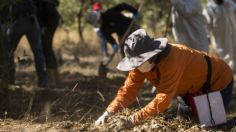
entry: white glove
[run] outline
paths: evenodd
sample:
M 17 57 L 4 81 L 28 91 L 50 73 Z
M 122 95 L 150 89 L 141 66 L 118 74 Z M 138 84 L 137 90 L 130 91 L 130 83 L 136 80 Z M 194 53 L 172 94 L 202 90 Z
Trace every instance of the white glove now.
M 106 110 L 103 114 L 104 115 L 101 115 L 95 122 L 96 127 L 97 126 L 100 125 L 104 125 L 104 124 L 107 120 L 109 116 L 109 114 Z

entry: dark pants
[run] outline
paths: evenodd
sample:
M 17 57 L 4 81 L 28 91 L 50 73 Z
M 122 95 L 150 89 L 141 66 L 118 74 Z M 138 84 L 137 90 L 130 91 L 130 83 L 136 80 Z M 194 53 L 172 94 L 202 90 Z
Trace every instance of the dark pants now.
M 6 63 L 7 61 L 7 54 L 4 52 L 6 52 L 5 47 L 7 45 L 4 45 L 3 40 L 3 36 L 4 34 L 0 23 L 0 111 L 3 112 L 1 111 L 5 111 L 7 110 L 7 106 L 9 102 L 8 101 L 8 72 Z
M 57 27 L 59 23 L 60 17 L 60 15 L 55 11 L 51 16 L 46 18 L 42 16 L 43 17 L 38 16 L 38 18 L 41 30 L 41 35 L 43 51 L 45 57 L 46 63 L 46 68 L 49 69 L 57 69 L 58 66 L 56 56 L 53 50 L 53 38 Z
M 15 73 L 14 56 L 14 52 L 16 49 L 19 42 L 23 35 L 27 35 L 26 36 L 29 42 L 31 48 L 33 52 L 35 62 L 36 72 L 38 76 L 38 84 L 45 84 L 47 81 L 47 76 L 46 72 L 44 68 L 45 64 L 45 59 L 43 54 L 41 42 L 39 25 L 37 19 L 34 15 L 30 16 L 27 16 L 23 18 L 18 19 L 8 28 L 6 38 L 7 52 L 8 50 L 9 59 L 10 81 L 14 83 L 15 79 L 14 75 Z
M 0 93 L 5 90 L 6 90 L 6 86 L 8 85 L 8 71 L 7 73 L 8 69 L 7 62 L 8 61 L 6 49 L 6 45 L 4 43 L 4 29 L 3 31 L 2 27 L 0 22 Z
M 226 110 L 228 110 L 228 108 L 232 95 L 233 90 L 234 80 L 232 80 L 228 86 L 226 88 L 221 91 L 222 98 L 224 103 L 225 109 Z
M 107 46 L 107 42 L 106 39 L 100 30 L 99 28 L 98 31 L 96 31 L 98 38 L 100 42 L 101 52 L 103 56 L 108 56 Z

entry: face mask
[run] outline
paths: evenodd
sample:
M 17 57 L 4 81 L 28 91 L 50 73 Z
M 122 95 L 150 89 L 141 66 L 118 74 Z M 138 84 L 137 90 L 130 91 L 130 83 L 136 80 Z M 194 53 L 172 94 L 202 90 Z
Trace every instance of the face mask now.
M 139 71 L 143 72 L 147 72 L 151 71 L 154 66 L 154 63 L 149 63 L 151 62 L 147 61 L 145 62 L 137 68 Z

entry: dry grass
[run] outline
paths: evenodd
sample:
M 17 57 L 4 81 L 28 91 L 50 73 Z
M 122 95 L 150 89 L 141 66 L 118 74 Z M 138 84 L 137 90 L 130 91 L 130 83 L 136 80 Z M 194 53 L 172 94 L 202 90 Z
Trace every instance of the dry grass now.
M 59 71 L 60 75 L 60 84 L 55 88 L 50 88 L 41 90 L 36 87 L 36 81 L 34 65 L 26 66 L 20 67 L 22 66 L 17 65 L 17 80 L 24 83 L 10 93 L 10 102 L 11 110 L 6 113 L 0 121 L 0 131 L 35 131 L 39 132 L 44 131 L 97 131 L 106 132 L 115 131 L 107 126 L 97 127 L 92 123 L 102 114 L 106 107 L 116 94 L 118 88 L 122 85 L 125 78 L 125 74 L 117 71 L 114 67 L 120 59 L 119 55 L 116 56 L 113 62 L 109 66 L 111 70 L 108 74 L 108 78 L 101 78 L 97 76 L 97 68 L 100 60 L 99 53 L 99 46 L 97 42 L 96 35 L 92 30 L 85 33 L 85 42 L 81 43 L 76 32 L 71 30 L 68 34 L 65 30 L 59 29 L 55 35 L 54 46 L 58 56 L 62 61 Z M 195 131 L 236 131 L 236 128 L 218 129 L 206 129 L 197 124 L 196 119 L 191 117 L 183 119 L 176 117 L 175 113 L 170 112 L 165 115 L 158 116 L 151 120 L 147 121 L 142 124 L 126 130 L 125 131 L 145 132 L 146 131 L 180 131 L 178 132 L 186 131 L 190 132 Z M 147 85 L 143 90 L 137 102 L 132 106 L 133 110 L 126 110 L 118 113 L 108 120 L 112 121 L 124 115 L 130 115 L 148 103 L 155 95 L 146 96 L 145 93 L 150 93 L 150 86 Z M 19 47 L 17 49 L 16 56 L 21 56 L 25 50 L 32 58 L 32 54 L 25 38 L 23 38 L 20 43 Z M 232 106 L 231 116 L 235 116 L 235 102 Z M 21 89 L 27 89 L 31 92 L 29 92 Z M 29 105 L 31 100 L 33 105 Z M 10 119 L 14 116 L 14 120 Z

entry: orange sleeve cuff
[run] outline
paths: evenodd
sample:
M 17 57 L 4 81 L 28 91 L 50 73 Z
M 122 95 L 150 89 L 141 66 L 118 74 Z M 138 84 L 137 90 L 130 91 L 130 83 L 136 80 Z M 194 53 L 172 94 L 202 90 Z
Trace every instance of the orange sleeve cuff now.
M 168 107 L 170 103 L 172 98 L 168 96 L 165 94 L 159 93 L 149 104 L 134 114 L 134 120 L 135 124 L 139 124 L 141 121 L 151 119 L 153 117 L 154 117 L 160 113 L 165 111 L 167 107 Z

